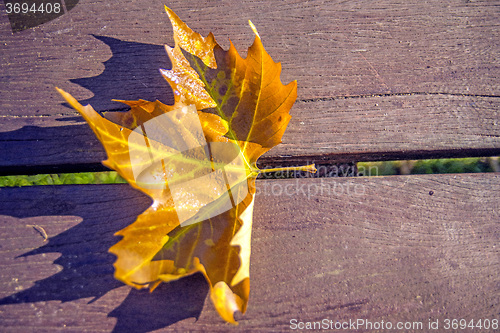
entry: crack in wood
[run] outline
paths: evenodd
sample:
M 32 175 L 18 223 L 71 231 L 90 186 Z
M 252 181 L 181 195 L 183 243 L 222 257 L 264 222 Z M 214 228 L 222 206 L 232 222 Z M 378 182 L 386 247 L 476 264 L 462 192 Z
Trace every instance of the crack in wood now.
M 320 97 L 305 99 L 301 99 L 296 102 L 306 103 L 317 102 L 322 102 L 338 100 L 367 98 L 382 97 L 407 96 L 448 96 L 467 97 L 490 98 L 499 98 L 499 95 L 481 94 L 472 94 L 456 93 L 434 92 L 408 92 L 404 93 L 384 93 L 378 94 L 356 95 L 335 96 L 331 97 Z

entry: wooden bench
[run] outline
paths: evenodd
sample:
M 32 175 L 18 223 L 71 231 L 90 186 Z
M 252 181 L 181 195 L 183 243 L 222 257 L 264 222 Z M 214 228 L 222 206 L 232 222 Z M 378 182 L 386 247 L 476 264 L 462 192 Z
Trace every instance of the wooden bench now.
M 238 328 L 222 322 L 207 297 L 208 287 L 200 274 L 161 286 L 151 294 L 131 289 L 112 278 L 114 257 L 106 250 L 119 239 L 112 234 L 130 223 L 151 204 L 149 199 L 126 184 L 47 186 L 0 189 L 0 327 L 2 332 L 86 331 L 90 332 L 207 331 L 289 331 L 306 322 L 359 323 L 358 331 L 380 331 L 401 322 L 408 331 L 429 331 L 430 321 L 445 333 L 446 320 L 499 320 L 500 308 L 500 175 L 493 173 L 375 177 L 280 179 L 258 179 L 252 242 L 250 303 L 246 315 L 238 315 Z M 360 161 L 500 155 L 500 93 L 498 4 L 491 1 L 291 1 L 189 1 L 171 0 L 166 3 L 195 30 L 205 35 L 212 31 L 220 44 L 227 49 L 229 37 L 243 55 L 254 38 L 246 20 L 254 22 L 270 55 L 283 65 L 282 82 L 298 79 L 298 99 L 291 112 L 292 119 L 281 144 L 262 157 L 261 166 L 295 165 L 314 162 L 323 165 Z M 69 13 L 35 28 L 12 34 L 4 5 L 0 4 L 1 59 L 0 85 L 0 173 L 4 174 L 92 171 L 103 170 L 104 150 L 82 118 L 64 103 L 53 87 L 58 86 L 101 111 L 122 108 L 110 99 L 171 99 L 170 89 L 156 70 L 170 64 L 161 44 L 174 45 L 163 1 L 81 1 Z M 279 193 L 287 185 L 296 192 Z

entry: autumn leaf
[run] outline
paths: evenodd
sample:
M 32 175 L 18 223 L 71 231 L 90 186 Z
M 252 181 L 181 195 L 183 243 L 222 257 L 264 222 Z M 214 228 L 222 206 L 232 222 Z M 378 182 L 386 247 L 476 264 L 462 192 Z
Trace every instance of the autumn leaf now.
M 240 56 L 232 43 L 228 51 L 222 50 L 211 33 L 206 38 L 193 31 L 170 10 L 166 8 L 173 27 L 175 44 L 173 48 L 165 46 L 173 68 L 160 71 L 174 89 L 175 105 L 165 105 L 158 101 L 121 101 L 132 108 L 127 112 L 107 112 L 103 118 L 90 105 L 82 106 L 69 94 L 59 89 L 60 93 L 85 119 L 105 148 L 108 158 L 102 164 L 116 171 L 134 187 L 152 198 L 153 204 L 130 225 L 115 234 L 124 237 L 109 250 L 118 257 L 115 263 L 115 278 L 138 289 L 145 288 L 155 289 L 159 283 L 172 281 L 201 271 L 210 285 L 210 297 L 221 318 L 235 324 L 234 311 L 245 312 L 248 303 L 249 285 L 250 242 L 256 178 L 259 172 L 256 163 L 260 156 L 279 143 L 290 119 L 289 111 L 296 98 L 296 81 L 283 85 L 280 80 L 281 65 L 274 62 L 265 50 L 255 27 L 251 24 L 256 37 L 245 59 Z M 290 169 L 315 172 L 314 165 Z

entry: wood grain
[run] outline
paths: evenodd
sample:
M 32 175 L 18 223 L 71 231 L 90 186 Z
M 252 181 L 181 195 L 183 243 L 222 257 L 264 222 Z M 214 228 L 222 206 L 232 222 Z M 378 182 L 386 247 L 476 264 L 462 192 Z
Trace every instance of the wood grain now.
M 285 1 L 279 3 L 268 0 L 246 2 L 201 0 L 194 8 L 189 2 L 177 0 L 168 3 L 191 27 L 205 35 L 212 30 L 220 43 L 227 48 L 229 37 L 244 56 L 253 37 L 246 20 L 251 19 L 258 28 L 268 52 L 283 65 L 282 82 L 298 79 L 298 101 L 292 110 L 293 117 L 282 146 L 270 152 L 268 163 L 285 163 L 326 160 L 362 160 L 452 156 L 469 155 L 495 155 L 500 153 L 499 95 L 498 33 L 497 7 L 493 2 L 449 1 L 445 7 L 441 1 L 398 1 L 394 0 L 366 1 Z M 0 150 L 5 153 L 0 165 L 5 172 L 20 166 L 46 166 L 65 165 L 69 168 L 95 164 L 104 158 L 104 152 L 76 113 L 63 105 L 53 86 L 64 88 L 100 111 L 123 108 L 110 99 L 158 98 L 163 101 L 172 100 L 169 87 L 158 74 L 157 68 L 170 66 L 161 44 L 172 44 L 171 30 L 161 1 L 118 2 L 83 0 L 67 14 L 36 28 L 12 34 L 6 15 L 0 15 L 0 41 L 2 45 L 0 68 L 0 119 Z
M 290 331 L 290 319 L 302 321 L 365 319 L 374 322 L 423 322 L 439 319 L 442 326 L 444 318 L 497 319 L 500 312 L 500 253 L 498 247 L 500 236 L 500 174 L 481 174 L 477 175 L 445 175 L 273 180 L 258 180 L 252 246 L 251 273 L 252 284 L 249 308 L 246 314 L 238 316 L 240 324 L 236 329 L 223 323 L 206 297 L 208 289 L 202 277 L 195 276 L 162 286 L 153 293 L 132 291 L 112 278 L 112 257 L 105 250 L 117 241 L 113 233 L 133 221 L 138 213 L 148 207 L 150 200 L 126 185 L 78 186 L 53 186 L 0 189 L 0 324 L 3 332 L 38 331 L 146 332 L 157 329 L 161 331 Z M 43 228 L 49 237 L 47 242 L 32 225 Z
M 283 142 L 261 158 L 260 166 L 312 163 L 333 163 L 341 161 L 358 161 L 444 157 L 488 156 L 500 153 L 499 110 L 496 99 L 491 98 L 478 101 L 471 97 L 429 96 L 409 96 L 377 97 L 314 102 L 297 102 L 296 106 L 303 109 L 302 114 L 294 109 L 292 120 L 283 138 Z M 0 149 L 3 153 L 0 163 L 5 174 L 18 174 L 34 172 L 56 172 L 88 170 L 105 170 L 98 162 L 107 158 L 103 147 L 86 124 L 67 126 L 49 127 L 28 126 L 12 132 L 0 133 Z

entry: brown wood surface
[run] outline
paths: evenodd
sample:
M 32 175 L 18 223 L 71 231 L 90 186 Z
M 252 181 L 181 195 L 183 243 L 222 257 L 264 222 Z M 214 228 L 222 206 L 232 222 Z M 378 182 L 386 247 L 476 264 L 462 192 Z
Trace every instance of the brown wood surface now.
M 499 319 L 500 311 L 500 201 L 500 174 L 455 175 L 443 175 L 273 180 L 258 180 L 252 244 L 250 305 L 246 314 L 238 316 L 240 325 L 230 331 L 290 331 L 290 320 L 315 321 L 325 319 L 343 321 L 363 319 L 373 322 L 424 322 L 439 320 L 442 329 L 445 319 Z M 199 275 L 161 286 L 151 294 L 132 290 L 113 279 L 112 256 L 105 251 L 118 240 L 112 234 L 132 222 L 150 203 L 149 199 L 126 185 L 101 185 L 97 186 L 52 186 L 0 189 L 0 326 L 3 332 L 97 332 L 198 331 L 202 332 L 229 331 L 231 327 L 221 321 L 207 297 L 208 287 Z M 49 239 L 44 242 L 43 231 Z
M 201 1 L 193 2 L 176 0 L 166 3 L 194 29 L 205 35 L 212 30 L 218 41 L 227 49 L 229 37 L 243 55 L 254 38 L 246 20 L 251 19 L 258 28 L 268 52 L 283 65 L 282 82 L 298 79 L 298 100 L 292 111 L 293 118 L 281 145 L 269 152 L 267 163 L 291 163 L 297 161 L 362 160 L 500 154 L 499 97 L 499 37 L 498 4 L 493 1 L 407 1 L 386 0 L 374 1 Z M 33 29 L 12 34 L 3 6 L 0 16 L 0 41 L 2 46 L 0 68 L 0 149 L 2 156 L 0 167 L 11 172 L 20 166 L 76 166 L 96 164 L 105 157 L 100 145 L 75 111 L 63 105 L 53 86 L 59 86 L 102 111 L 121 108 L 111 98 L 171 100 L 169 88 L 156 70 L 160 67 L 169 67 L 169 63 L 161 44 L 172 44 L 171 28 L 163 9 L 164 1 L 111 1 L 82 0 L 67 14 Z

